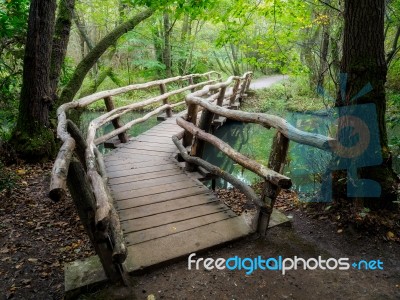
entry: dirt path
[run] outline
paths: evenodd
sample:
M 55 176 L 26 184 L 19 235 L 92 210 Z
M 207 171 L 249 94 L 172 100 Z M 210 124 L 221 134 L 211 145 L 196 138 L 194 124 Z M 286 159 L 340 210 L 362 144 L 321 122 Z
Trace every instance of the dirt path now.
M 250 88 L 255 90 L 260 89 L 267 88 L 271 86 L 276 83 L 288 78 L 288 76 L 282 75 L 273 75 L 271 76 L 267 76 L 252 80 L 251 85 L 250 83 Z

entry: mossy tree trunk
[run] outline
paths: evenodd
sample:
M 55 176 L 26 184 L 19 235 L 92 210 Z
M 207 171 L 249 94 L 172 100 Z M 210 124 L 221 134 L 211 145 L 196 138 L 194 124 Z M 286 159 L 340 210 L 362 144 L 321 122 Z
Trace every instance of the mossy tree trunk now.
M 118 26 L 103 38 L 84 58 L 78 65 L 75 70 L 70 81 L 68 83 L 63 90 L 59 99 L 57 103 L 57 107 L 62 104 L 72 101 L 74 97 L 80 88 L 85 77 L 90 70 L 95 64 L 100 57 L 106 52 L 109 47 L 113 46 L 121 36 L 136 27 L 139 23 L 143 21 L 149 17 L 153 14 L 153 9 L 147 9 L 137 14 L 129 20 Z
M 165 12 L 163 15 L 164 35 L 163 59 L 166 69 L 165 68 L 166 73 L 166 77 L 171 77 L 172 75 L 172 71 L 171 50 L 171 43 L 170 41 L 173 24 L 171 27 L 169 13 Z
M 364 153 L 367 160 L 381 154 L 382 158 L 381 164 L 370 166 L 366 164 L 357 169 L 357 177 L 361 180 L 365 179 L 374 181 L 381 186 L 381 197 L 369 197 L 372 195 L 355 196 L 363 205 L 373 209 L 390 208 L 396 198 L 395 185 L 397 179 L 392 167 L 392 161 L 388 146 L 387 133 L 385 120 L 386 102 L 384 85 L 386 81 L 387 71 L 384 48 L 384 32 L 385 0 L 346 0 L 345 5 L 345 10 L 344 14 L 345 20 L 344 32 L 343 55 L 341 65 L 341 73 L 347 74 L 347 85 L 345 89 L 343 84 L 337 95 L 336 107 L 353 106 L 356 112 L 358 107 L 363 104 L 372 104 L 376 113 L 376 120 L 369 120 L 365 125 L 371 132 L 373 123 L 377 123 L 378 132 L 377 139 L 380 144 L 378 153 Z M 368 84 L 372 85 L 372 90 L 358 98 L 353 98 Z M 363 135 L 360 130 L 355 129 L 351 135 L 357 132 L 360 144 Z M 344 128 L 353 124 L 339 124 L 339 128 Z M 343 173 L 337 173 L 334 181 L 338 182 L 338 174 L 343 178 Z M 334 190 L 341 191 L 340 187 L 336 186 Z M 368 190 L 368 186 L 363 186 L 363 191 Z M 350 140 L 352 136 L 348 136 L 343 138 Z M 348 182 L 355 178 L 347 178 Z
M 27 38 L 26 42 L 25 51 L 23 73 L 23 81 L 20 100 L 19 113 L 17 124 L 12 141 L 18 154 L 23 158 L 30 160 L 36 160 L 46 158 L 50 156 L 54 153 L 55 149 L 54 135 L 49 127 L 49 112 L 52 100 L 52 96 L 50 86 L 50 77 L 52 41 L 54 31 L 56 0 L 32 0 L 30 7 Z
M 74 12 L 75 4 L 75 0 L 64 0 L 59 2 L 57 18 L 55 25 L 55 30 L 53 39 L 53 43 L 51 57 L 50 87 L 52 95 L 52 101 L 54 104 L 57 100 L 57 89 L 61 73 L 62 66 L 66 55 L 70 34 L 72 19 Z

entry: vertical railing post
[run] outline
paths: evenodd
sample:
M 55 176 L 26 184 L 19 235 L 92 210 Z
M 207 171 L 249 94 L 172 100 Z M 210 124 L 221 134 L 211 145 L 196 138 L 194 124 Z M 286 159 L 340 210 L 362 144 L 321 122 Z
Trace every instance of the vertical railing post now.
M 195 125 L 197 124 L 197 122 L 198 106 L 195 104 L 189 104 L 188 109 L 187 117 L 186 120 L 191 123 Z M 193 135 L 187 131 L 185 131 L 183 139 L 183 145 L 186 147 L 191 146 L 193 141 Z
M 193 78 L 191 75 L 188 80 L 189 87 L 190 86 L 194 84 Z M 192 94 L 193 92 L 194 94 L 195 90 L 193 87 L 190 91 L 191 91 Z
M 227 87 L 222 87 L 220 90 L 217 100 L 217 106 L 223 107 L 223 102 L 225 98 L 225 95 Z M 218 126 L 222 125 L 225 119 L 224 118 L 218 119 L 219 117 L 219 115 L 215 114 L 214 117 L 215 125 Z
M 197 124 L 198 105 L 194 104 L 189 104 L 188 109 L 187 118 L 186 118 L 188 122 L 190 122 L 196 126 Z M 194 138 L 192 134 L 186 130 L 185 130 L 183 138 L 183 145 L 184 147 L 188 147 L 192 146 L 193 140 Z M 196 165 L 186 162 L 186 164 L 185 169 L 190 172 L 192 172 L 196 170 Z
M 223 104 L 224 98 L 225 100 L 225 95 L 227 87 L 222 87 L 220 90 L 217 100 L 217 104 L 218 106 L 222 106 Z
M 232 107 L 236 105 L 237 93 L 239 89 L 240 81 L 240 79 L 235 79 L 235 84 L 233 88 L 231 97 L 230 98 L 230 106 Z
M 245 88 L 245 93 L 249 90 L 251 82 L 253 77 L 253 73 L 251 73 L 247 76 L 247 80 Z
M 246 91 L 247 83 L 247 79 L 249 75 L 250 74 L 246 74 L 246 75 L 242 82 L 240 86 L 239 98 L 239 102 L 241 103 L 243 99 L 244 95 Z
M 270 219 L 275 202 L 276 198 L 280 191 L 279 187 L 273 184 L 268 181 L 265 181 L 263 187 L 261 198 L 265 205 L 266 206 L 262 207 L 259 215 L 258 226 L 258 232 L 263 236 L 265 236 L 267 231 Z M 274 137 L 273 144 L 269 158 L 268 167 L 269 168 L 279 173 L 283 173 L 284 168 L 289 146 L 289 139 L 282 134 L 279 130 Z
M 160 91 L 161 95 L 165 94 L 167 92 L 167 88 L 165 84 L 163 83 L 161 84 L 160 85 Z M 166 114 L 167 118 L 171 118 L 172 116 L 172 110 L 171 108 L 167 108 L 166 110 Z M 168 98 L 165 98 L 163 101 L 164 106 L 165 104 L 169 104 L 169 102 Z
M 108 113 L 109 112 L 115 109 L 114 103 L 111 97 L 111 96 L 104 98 L 105 105 L 107 109 Z M 126 132 L 125 132 L 118 134 L 118 137 L 121 143 L 127 143 L 129 140 L 128 136 Z M 119 117 L 112 120 L 113 127 L 116 129 L 117 129 L 123 126 L 123 125 Z

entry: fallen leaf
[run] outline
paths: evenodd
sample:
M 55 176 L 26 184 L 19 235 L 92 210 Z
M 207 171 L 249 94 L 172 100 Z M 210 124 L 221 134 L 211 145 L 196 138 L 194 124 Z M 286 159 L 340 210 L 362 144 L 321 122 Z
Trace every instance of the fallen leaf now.
M 393 240 L 395 238 L 395 234 L 391 231 L 389 231 L 386 233 L 386 237 L 391 240 Z
M 22 169 L 19 169 L 15 172 L 19 175 L 25 175 L 26 174 L 26 170 Z

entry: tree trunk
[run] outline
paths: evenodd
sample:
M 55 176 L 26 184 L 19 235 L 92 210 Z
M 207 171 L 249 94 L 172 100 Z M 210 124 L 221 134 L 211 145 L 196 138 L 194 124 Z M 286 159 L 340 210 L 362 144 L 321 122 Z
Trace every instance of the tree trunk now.
M 50 86 L 50 73 L 52 42 L 54 28 L 56 4 L 55 0 L 48 1 L 32 0 L 30 7 L 27 38 L 26 42 L 23 73 L 23 80 L 17 125 L 14 134 L 13 142 L 17 151 L 21 157 L 30 160 L 44 159 L 53 155 L 55 150 L 54 136 L 49 128 L 49 113 L 52 97 Z
M 345 5 L 345 19 L 343 53 L 341 65 L 341 72 L 347 74 L 347 89 L 343 79 L 335 105 L 339 108 L 339 140 L 344 147 L 352 139 L 358 138 L 357 147 L 366 143 L 365 150 L 355 155 L 338 155 L 333 164 L 340 165 L 344 160 L 349 175 L 347 179 L 347 197 L 358 198 L 365 206 L 375 209 L 391 207 L 396 197 L 394 186 L 396 181 L 396 176 L 392 169 L 392 161 L 388 146 L 387 134 L 385 120 L 386 103 L 385 94 L 385 85 L 387 70 L 384 48 L 384 30 L 385 0 L 346 0 Z M 365 88 L 369 83 L 372 87 L 372 91 L 368 92 Z M 350 195 L 350 189 L 358 192 Z M 357 127 L 357 119 L 361 121 Z M 359 94 L 363 90 L 367 92 Z
M 171 45 L 170 40 L 172 28 L 170 24 L 170 20 L 169 15 L 168 13 L 164 13 L 163 17 L 164 33 L 164 38 L 163 57 L 163 61 L 165 65 L 166 69 L 166 77 L 168 78 L 172 76 L 172 72 L 171 51 Z
M 146 9 L 146 10 L 137 14 L 132 18 L 126 22 L 117 27 L 104 37 L 85 57 L 77 66 L 71 79 L 63 90 L 59 100 L 56 106 L 72 101 L 81 86 L 84 79 L 87 74 L 93 66 L 105 51 L 111 46 L 113 46 L 122 35 L 136 27 L 138 24 L 152 15 L 154 10 L 152 9 Z
M 323 87 L 324 85 L 325 79 L 325 75 L 328 70 L 328 56 L 330 37 L 330 24 L 323 24 L 322 35 L 321 48 L 320 59 L 318 77 L 317 86 Z
M 70 35 L 71 25 L 75 4 L 75 0 L 64 0 L 60 2 L 58 10 L 57 18 L 55 26 L 55 31 L 53 39 L 53 45 L 51 55 L 50 87 L 52 95 L 52 103 L 55 103 L 57 100 L 57 89 L 61 72 L 63 62 L 65 58 Z
M 184 75 L 186 71 L 186 69 L 188 58 L 188 36 L 190 36 L 191 19 L 189 14 L 188 13 L 184 16 L 181 33 L 180 44 L 181 50 L 182 52 L 178 60 L 178 67 L 179 73 L 180 75 Z

